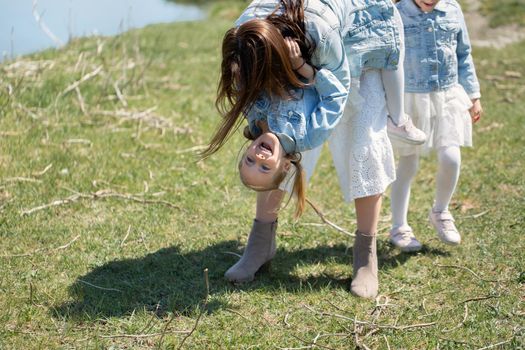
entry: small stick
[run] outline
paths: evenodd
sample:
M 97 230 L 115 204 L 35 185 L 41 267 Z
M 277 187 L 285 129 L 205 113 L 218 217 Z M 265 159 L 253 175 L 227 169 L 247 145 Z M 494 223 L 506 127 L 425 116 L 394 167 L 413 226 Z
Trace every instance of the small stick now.
M 321 211 L 321 210 L 316 207 L 308 198 L 306 198 L 306 202 L 308 203 L 321 219 L 324 223 L 330 226 L 338 231 L 350 236 L 351 237 L 355 237 L 355 235 L 347 231 L 335 224 L 328 220 Z
M 77 98 L 79 102 L 80 108 L 83 114 L 86 115 L 88 114 L 86 109 L 85 107 L 85 103 L 82 95 L 78 86 L 76 86 L 74 90 L 75 90 L 77 97 Z
M 48 171 L 52 168 L 53 164 L 51 163 L 45 167 L 42 171 L 33 173 L 32 175 L 36 177 L 38 177 L 42 176 L 48 172 L 46 171 Z
M 41 183 L 42 181 L 38 179 L 36 179 L 25 177 L 13 177 L 11 178 L 7 178 L 3 181 L 6 182 L 28 182 L 37 183 Z
M 486 282 L 502 282 L 499 280 L 495 280 L 485 279 L 480 276 L 470 269 L 466 267 L 458 265 L 448 265 L 436 264 L 436 266 L 444 268 L 453 268 L 466 270 L 479 279 Z
M 23 131 L 1 131 L 0 133 L 0 137 L 4 137 L 17 136 L 21 135 L 27 132 L 30 129 L 27 129 Z
M 117 97 L 123 106 L 126 107 L 128 106 L 127 102 L 124 97 L 118 85 L 118 83 L 116 80 L 113 85 Z
M 127 232 L 125 236 L 122 240 L 120 244 L 120 248 L 121 247 L 125 244 L 124 243 L 128 237 L 130 233 L 131 229 L 131 225 L 129 225 L 128 228 Z
M 512 341 L 512 339 L 506 341 L 504 341 L 494 344 L 489 345 L 481 348 L 476 349 L 478 350 L 484 350 L 489 349 L 500 346 L 501 345 L 508 343 Z
M 162 200 L 150 200 L 136 197 L 136 196 L 114 192 L 110 190 L 101 190 L 94 193 L 88 194 L 78 193 L 69 197 L 62 199 L 56 200 L 50 203 L 41 205 L 36 207 L 24 210 L 20 212 L 21 216 L 31 215 L 35 212 L 56 206 L 59 206 L 75 202 L 81 199 L 89 199 L 94 200 L 108 198 L 118 198 L 133 201 L 144 204 L 161 204 L 173 208 L 178 209 L 182 209 L 180 207 L 170 202 Z
M 153 337 L 163 334 L 161 333 L 151 333 L 147 334 L 127 334 L 107 335 L 99 335 L 99 337 L 104 338 L 133 338 L 137 339 L 144 338 Z M 175 333 L 186 333 L 189 331 L 180 331 L 175 330 L 171 332 Z
M 454 327 L 450 329 L 443 329 L 442 332 L 447 333 L 457 329 L 461 327 L 466 322 L 468 315 L 468 305 L 466 302 L 464 305 L 464 315 L 462 321 L 457 325 Z
M 57 250 L 65 249 L 67 248 L 73 243 L 80 237 L 80 234 L 78 235 L 71 240 L 71 241 L 64 245 L 60 246 L 54 249 Z
M 91 72 L 84 75 L 81 79 L 76 81 L 68 86 L 61 94 L 60 96 L 63 96 L 77 88 L 81 84 L 91 79 L 100 73 L 103 67 L 102 65 L 101 65 Z
M 467 299 L 461 302 L 462 303 L 467 303 L 473 301 L 478 301 L 490 299 L 494 298 L 498 298 L 501 296 L 495 295 L 489 295 L 487 296 L 475 297 Z
M 60 47 L 64 45 L 64 44 L 47 26 L 42 19 L 41 15 L 38 13 L 37 8 L 38 1 L 37 0 L 33 0 L 32 7 L 32 12 L 34 17 L 36 21 L 39 25 L 42 30 L 56 45 Z
M 82 283 L 92 287 L 98 289 L 106 291 L 110 291 L 123 292 L 123 291 L 118 289 L 112 288 L 107 288 L 98 286 L 86 281 L 79 279 L 77 280 Z
M 387 347 L 388 350 L 391 350 L 389 342 L 387 337 L 385 336 L 387 335 L 383 335 L 383 337 L 385 340 Z
M 209 295 L 209 283 L 208 272 L 208 268 L 204 268 L 204 276 L 206 289 L 206 293 L 204 301 L 204 304 L 191 331 L 184 337 L 179 346 L 178 349 L 181 349 L 185 342 L 193 333 L 196 329 L 201 318 L 204 312 L 207 308 Z
M 174 153 L 179 154 L 194 152 L 200 151 L 205 149 L 209 146 L 205 145 L 199 145 L 185 149 L 179 150 Z

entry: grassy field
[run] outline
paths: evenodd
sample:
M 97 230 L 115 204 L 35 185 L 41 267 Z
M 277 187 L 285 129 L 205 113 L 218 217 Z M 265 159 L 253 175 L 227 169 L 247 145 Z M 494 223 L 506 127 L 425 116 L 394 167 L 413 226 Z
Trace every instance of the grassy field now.
M 502 0 L 498 1 L 482 0 L 482 5 L 481 7 L 482 13 L 490 18 L 490 26 L 495 27 L 506 24 L 515 23 L 522 26 L 525 25 L 525 0 Z
M 413 187 L 410 220 L 419 238 L 426 244 L 418 254 L 401 254 L 388 245 L 389 202 L 386 196 L 380 227 L 380 295 L 376 301 L 357 299 L 350 294 L 352 239 L 326 225 L 310 209 L 298 223 L 293 220 L 291 206 L 283 210 L 280 219 L 278 250 L 271 272 L 259 275 L 254 283 L 235 288 L 221 277 L 242 251 L 253 214 L 254 194 L 240 186 L 236 172 L 238 152 L 244 142 L 239 134 L 219 154 L 205 161 L 198 161 L 195 153 L 207 142 L 218 117 L 213 105 L 219 67 L 219 43 L 235 12 L 225 8 L 216 10 L 217 16 L 204 22 L 153 26 L 117 37 L 78 40 L 59 51 L 52 50 L 0 64 L 0 349 L 276 349 L 280 348 L 313 349 L 525 349 L 525 215 L 524 108 L 525 42 L 498 51 L 474 49 L 486 115 L 475 128 L 475 148 L 464 150 L 462 174 L 452 207 L 464 239 L 457 249 L 441 245 L 425 219 L 433 196 L 435 157 L 425 158 Z M 353 208 L 343 203 L 327 150 L 309 188 L 309 197 L 321 207 L 327 218 L 350 231 L 356 229 Z

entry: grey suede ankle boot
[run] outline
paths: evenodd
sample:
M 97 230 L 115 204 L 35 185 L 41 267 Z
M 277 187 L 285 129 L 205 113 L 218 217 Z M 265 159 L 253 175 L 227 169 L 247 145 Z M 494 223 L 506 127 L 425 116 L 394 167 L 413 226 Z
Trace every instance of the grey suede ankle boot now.
M 378 267 L 376 241 L 376 235 L 356 231 L 356 235 L 353 247 L 353 279 L 351 285 L 351 291 L 354 295 L 365 298 L 376 298 L 378 291 Z
M 277 226 L 277 221 L 270 223 L 264 223 L 254 220 L 252 228 L 243 254 L 240 260 L 226 271 L 225 278 L 231 282 L 237 283 L 248 282 L 253 280 L 256 272 L 263 267 L 268 267 L 270 260 L 274 257 L 276 250 L 276 245 L 275 238 Z

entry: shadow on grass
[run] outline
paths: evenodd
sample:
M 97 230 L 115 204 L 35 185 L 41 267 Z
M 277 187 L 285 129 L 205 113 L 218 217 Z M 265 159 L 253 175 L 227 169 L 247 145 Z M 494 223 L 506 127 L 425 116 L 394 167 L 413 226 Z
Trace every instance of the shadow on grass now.
M 292 292 L 304 290 L 303 286 L 308 286 L 309 291 L 328 288 L 340 288 L 347 289 L 351 280 L 350 276 L 333 276 L 324 273 L 318 276 L 296 277 L 292 272 L 299 265 L 319 264 L 329 259 L 331 263 L 347 264 L 352 262 L 351 250 L 342 244 L 334 246 L 321 246 L 289 252 L 279 249 L 273 262 L 272 273 L 259 274 L 254 282 L 237 287 L 224 280 L 223 274 L 238 258 L 226 252 L 243 252 L 237 241 L 226 241 L 208 247 L 202 250 L 182 253 L 179 247 L 175 246 L 161 249 L 143 257 L 113 261 L 96 268 L 78 279 L 69 289 L 69 294 L 73 300 L 55 307 L 54 312 L 56 317 L 80 320 L 92 320 L 97 318 L 125 316 L 141 310 L 155 311 L 159 317 L 171 310 L 184 315 L 191 313 L 202 303 L 206 293 L 203 272 L 206 267 L 209 271 L 210 293 L 213 297 L 208 304 L 208 312 L 229 306 L 221 296 L 240 288 L 246 291 L 253 290 L 277 291 L 284 290 Z M 379 242 L 378 249 L 380 269 L 388 269 L 402 264 L 413 255 L 399 253 L 386 244 Z M 425 248 L 422 254 L 437 255 L 445 255 L 443 251 Z

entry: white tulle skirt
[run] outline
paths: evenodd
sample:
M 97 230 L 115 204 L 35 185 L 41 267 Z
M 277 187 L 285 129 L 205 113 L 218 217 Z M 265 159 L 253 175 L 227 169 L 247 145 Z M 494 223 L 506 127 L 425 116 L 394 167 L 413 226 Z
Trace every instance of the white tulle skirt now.
M 428 154 L 430 150 L 450 146 L 459 146 L 468 147 L 472 146 L 472 122 L 469 111 L 473 104 L 462 86 L 458 84 L 446 90 L 427 93 L 405 93 L 405 112 L 412 117 L 414 125 L 423 131 L 427 134 L 427 140 L 425 144 L 418 146 L 414 146 L 406 144 L 400 142 L 392 141 L 392 145 L 398 154 L 404 156 L 415 154 Z

